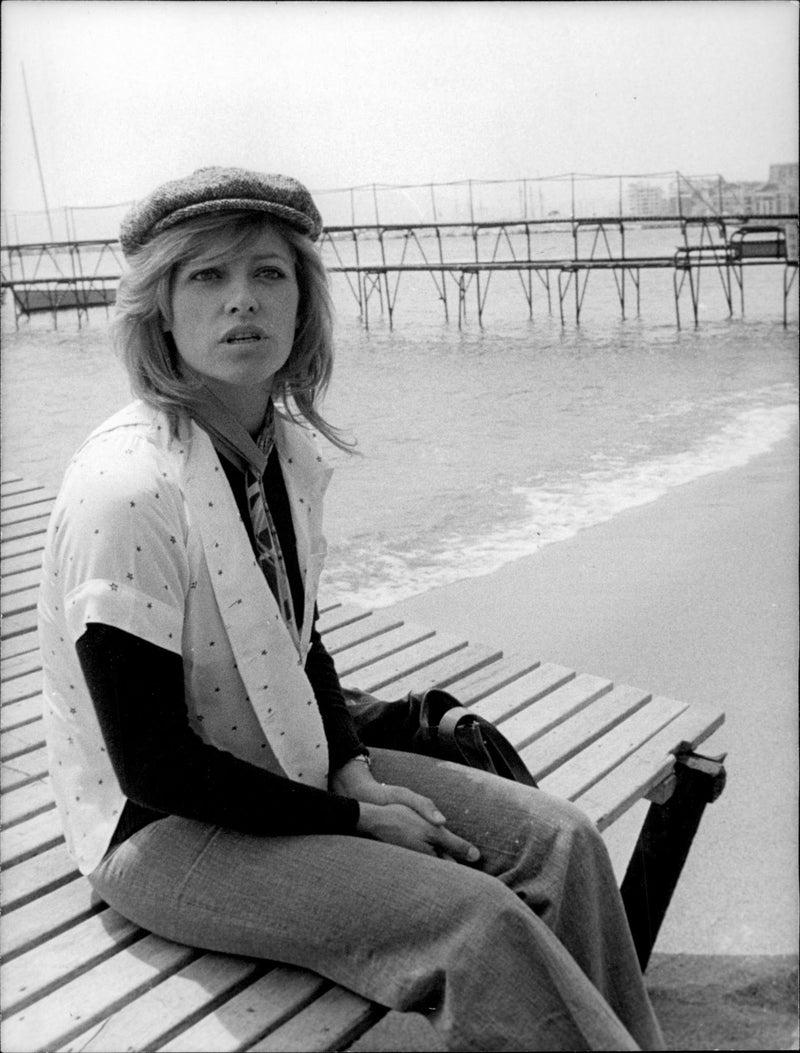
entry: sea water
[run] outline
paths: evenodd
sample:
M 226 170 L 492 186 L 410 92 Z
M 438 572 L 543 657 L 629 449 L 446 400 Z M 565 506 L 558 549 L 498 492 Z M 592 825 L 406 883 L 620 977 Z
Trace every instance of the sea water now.
M 323 588 L 340 599 L 379 607 L 439 585 L 487 573 L 702 476 L 744 464 L 793 433 L 797 417 L 797 305 L 791 295 L 788 328 L 781 325 L 783 267 L 757 267 L 745 273 L 745 317 L 730 317 L 719 277 L 711 270 L 702 275 L 699 328 L 692 327 L 688 292 L 682 292 L 682 330 L 676 327 L 672 271 L 641 272 L 641 317 L 635 318 L 636 296 L 629 276 L 623 321 L 617 285 L 610 274 L 592 274 L 584 291 L 580 327 L 574 323 L 574 286 L 564 299 L 565 325 L 560 322 L 556 279 L 551 279 L 550 304 L 543 284 L 533 277 L 533 319 L 518 274 L 495 275 L 480 288 L 485 300 L 483 329 L 477 324 L 477 284 L 467 289 L 465 322 L 459 329 L 455 281 L 446 278 L 450 320 L 446 323 L 439 289 L 428 274 L 404 275 L 396 288 L 393 329 L 374 292 L 370 302 L 370 330 L 360 324 L 355 299 L 342 274 L 332 278 L 337 315 L 337 355 L 334 377 L 324 407 L 326 417 L 359 442 L 355 457 L 326 446 L 323 452 L 336 468 L 325 508 L 329 553 Z M 87 432 L 126 400 L 126 383 L 109 347 L 107 321 L 99 310 L 81 330 L 65 316 L 55 333 L 46 318 L 36 318 L 17 332 L 5 311 L 3 347 L 3 467 L 56 484 L 70 454 Z M 464 257 L 462 245 L 449 258 Z

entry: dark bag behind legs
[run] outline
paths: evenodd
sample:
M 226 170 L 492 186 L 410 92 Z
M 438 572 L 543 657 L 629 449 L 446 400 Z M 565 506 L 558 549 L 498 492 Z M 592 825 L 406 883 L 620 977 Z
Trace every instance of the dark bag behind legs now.
M 537 783 L 510 742 L 489 722 L 473 713 L 448 692 L 434 688 L 423 693 L 409 693 L 404 699 L 388 702 L 356 689 L 345 689 L 344 694 L 362 742 L 367 746 L 422 754 L 480 769 L 534 787 Z

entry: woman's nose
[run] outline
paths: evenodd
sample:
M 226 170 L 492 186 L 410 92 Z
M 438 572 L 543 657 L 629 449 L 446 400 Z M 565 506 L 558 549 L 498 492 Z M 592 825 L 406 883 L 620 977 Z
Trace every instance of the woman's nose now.
M 226 300 L 226 311 L 231 314 L 240 313 L 253 313 L 257 310 L 259 305 L 257 297 L 249 284 L 245 282 L 235 283 L 229 290 Z

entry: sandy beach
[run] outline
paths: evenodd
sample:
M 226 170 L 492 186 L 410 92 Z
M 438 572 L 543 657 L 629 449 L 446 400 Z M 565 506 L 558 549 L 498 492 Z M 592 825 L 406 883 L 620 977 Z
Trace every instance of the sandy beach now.
M 463 581 L 400 603 L 393 608 L 397 614 L 517 652 L 527 654 L 687 701 L 719 703 L 726 709 L 726 724 L 706 745 L 709 753 L 729 752 L 727 789 L 718 803 L 708 809 L 658 948 L 683 953 L 784 953 L 796 947 L 796 827 L 796 500 L 794 443 L 788 442 L 745 466 L 674 489 L 660 500 L 620 515 L 488 576 Z M 770 886 L 767 902 L 760 892 Z
M 647 976 L 672 1048 L 733 1049 L 796 1048 L 797 888 L 797 447 L 792 439 L 746 465 L 676 488 L 659 500 L 615 517 L 491 574 L 435 590 L 395 605 L 396 614 L 499 646 L 688 701 L 722 703 L 727 722 L 705 746 L 709 754 L 727 753 L 728 786 L 720 799 L 708 808 L 660 935 Z M 644 808 L 608 834 L 615 865 L 622 871 Z

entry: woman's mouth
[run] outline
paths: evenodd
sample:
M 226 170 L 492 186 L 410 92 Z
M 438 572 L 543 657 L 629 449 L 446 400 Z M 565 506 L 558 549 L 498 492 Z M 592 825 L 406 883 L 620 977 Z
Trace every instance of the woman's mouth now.
M 234 344 L 244 344 L 258 342 L 265 338 L 266 335 L 260 327 L 250 326 L 238 326 L 233 328 L 224 334 L 221 342 L 231 345 Z

